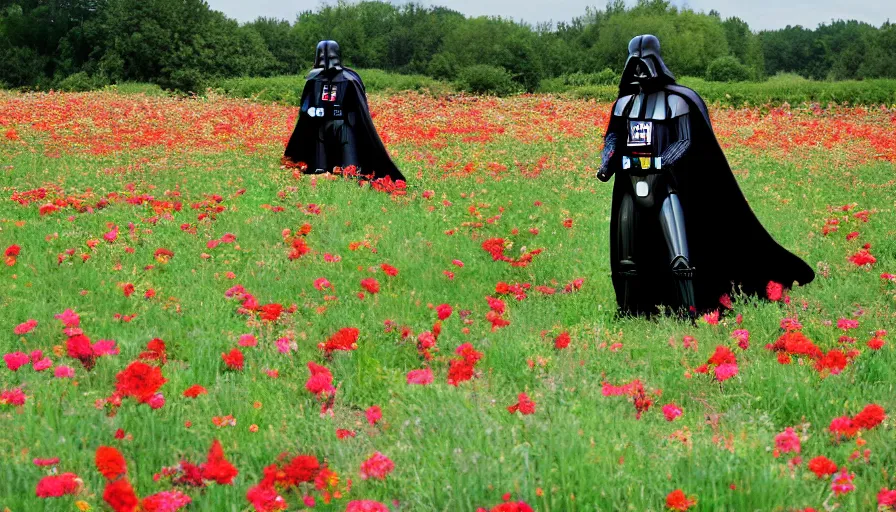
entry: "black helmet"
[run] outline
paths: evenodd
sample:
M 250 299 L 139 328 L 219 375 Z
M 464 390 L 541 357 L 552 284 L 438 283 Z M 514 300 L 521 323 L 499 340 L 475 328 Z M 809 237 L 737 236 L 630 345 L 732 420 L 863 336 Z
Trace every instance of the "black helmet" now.
M 633 38 L 628 45 L 629 55 L 622 74 L 620 89 L 625 89 L 635 85 L 642 87 L 654 85 L 659 86 L 675 82 L 675 77 L 666 66 L 661 57 L 659 40 L 654 35 L 641 35 Z
M 330 40 L 326 40 L 318 43 L 315 57 L 314 68 L 320 68 L 325 70 L 334 69 L 342 70 L 342 64 L 340 48 L 337 42 Z

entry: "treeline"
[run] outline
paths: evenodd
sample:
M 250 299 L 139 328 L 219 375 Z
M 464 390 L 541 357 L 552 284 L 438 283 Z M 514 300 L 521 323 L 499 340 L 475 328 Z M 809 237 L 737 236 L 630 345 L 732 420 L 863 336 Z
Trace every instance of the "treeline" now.
M 760 80 L 783 71 L 817 79 L 858 79 L 896 76 L 896 25 L 882 19 L 880 27 L 854 21 L 836 21 L 810 30 L 799 26 L 755 33 L 741 19 L 677 8 L 663 0 L 640 0 L 633 6 L 614 0 L 602 9 L 590 9 L 572 21 L 534 26 L 500 18 L 470 18 L 450 9 L 409 4 L 395 5 L 381 1 L 342 2 L 299 14 L 295 21 L 261 18 L 243 25 L 212 9 L 202 0 L 0 0 L 0 86 L 78 89 L 125 81 L 154 82 L 166 88 L 194 91 L 225 77 L 301 74 L 311 66 L 315 44 L 325 38 L 339 41 L 346 61 L 352 66 L 426 75 L 465 84 L 471 89 L 520 89 L 532 91 L 545 79 L 580 82 L 584 85 L 599 85 L 614 78 L 626 58 L 626 44 L 635 34 L 652 33 L 660 37 L 668 65 L 679 76 L 694 76 L 716 81 Z

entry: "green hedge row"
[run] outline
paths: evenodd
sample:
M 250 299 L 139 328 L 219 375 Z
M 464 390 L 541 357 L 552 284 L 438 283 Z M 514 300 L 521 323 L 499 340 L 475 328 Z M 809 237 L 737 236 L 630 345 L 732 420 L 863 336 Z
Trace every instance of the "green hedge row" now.
M 699 78 L 685 77 L 678 82 L 695 90 L 710 104 L 717 103 L 725 106 L 762 105 L 771 105 L 813 103 L 825 105 L 829 103 L 845 103 L 855 105 L 896 105 L 896 79 L 882 79 L 858 81 L 814 81 L 792 76 L 780 76 L 761 82 L 710 82 Z M 564 94 L 579 98 L 591 98 L 601 101 L 613 101 L 617 95 L 617 88 L 614 84 L 605 86 L 589 86 L 570 88 Z
M 304 82 L 304 76 L 277 76 L 275 77 L 243 78 L 226 79 L 218 83 L 216 89 L 227 96 L 251 99 L 261 101 L 273 101 L 285 104 L 297 105 Z M 438 95 L 446 94 L 452 92 L 452 86 L 423 75 L 406 75 L 391 73 L 375 69 L 358 70 L 368 92 L 428 91 L 433 94 Z

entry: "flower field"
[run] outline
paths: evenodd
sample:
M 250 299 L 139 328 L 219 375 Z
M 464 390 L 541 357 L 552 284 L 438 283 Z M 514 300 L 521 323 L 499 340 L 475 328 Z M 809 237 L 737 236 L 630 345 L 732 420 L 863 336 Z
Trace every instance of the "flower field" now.
M 609 270 L 610 187 L 594 179 L 610 104 L 541 96 L 436 98 L 410 93 L 370 98 L 375 122 L 395 161 L 410 180 L 406 187 L 363 184 L 340 176 L 305 176 L 280 167 L 279 157 L 295 122 L 296 108 L 216 97 L 187 99 L 96 92 L 80 94 L 0 94 L 0 356 L 0 510 L 232 511 L 317 510 L 329 511 L 896 510 L 896 110 L 879 107 L 711 109 L 714 127 L 750 205 L 772 235 L 817 270 L 815 282 L 789 291 L 769 286 L 769 301 L 735 296 L 696 322 L 617 318 Z M 717 238 L 731 251 L 747 251 L 733 226 Z

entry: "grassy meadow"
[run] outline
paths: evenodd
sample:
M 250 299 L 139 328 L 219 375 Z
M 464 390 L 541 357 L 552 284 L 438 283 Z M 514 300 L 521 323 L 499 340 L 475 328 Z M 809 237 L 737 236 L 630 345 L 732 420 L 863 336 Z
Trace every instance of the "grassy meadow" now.
M 103 92 L 65 94 L 0 93 L 0 250 L 8 250 L 0 267 L 0 354 L 10 355 L 0 373 L 0 511 L 112 510 L 103 493 L 126 479 L 141 499 L 160 492 L 191 511 L 312 510 L 464 511 L 504 510 L 573 511 L 667 511 L 672 490 L 687 497 L 677 510 L 877 510 L 881 491 L 896 488 L 896 340 L 896 112 L 885 107 L 712 108 L 714 126 L 750 205 L 773 236 L 816 269 L 817 279 L 777 302 L 735 297 L 732 311 L 690 322 L 617 318 L 609 271 L 610 186 L 594 179 L 610 103 L 542 95 L 494 98 L 407 93 L 371 96 L 375 124 L 409 183 L 389 194 L 341 177 L 296 175 L 278 162 L 297 115 L 293 107 L 217 96 L 189 99 Z M 282 500 L 252 492 L 281 454 L 315 456 L 320 464 L 301 482 L 271 488 Z M 186 483 L 182 461 L 212 466 L 208 453 L 216 439 L 237 476 Z M 722 381 L 701 369 L 721 345 L 736 357 L 737 374 Z M 97 468 L 97 449 L 113 446 L 126 460 L 127 476 L 104 477 Z M 74 473 L 78 481 L 59 498 L 36 497 L 42 477 Z M 787 333 L 801 333 L 821 354 L 768 348 Z M 871 403 L 882 407 L 887 417 L 862 429 L 855 418 Z M 733 226 L 717 238 L 732 251 L 745 251 Z M 496 239 L 516 265 L 493 258 L 482 246 Z M 818 476 L 810 461 L 823 455 L 837 473 Z M 163 385 L 127 371 L 137 362 Z M 845 417 L 853 431 L 831 430 L 832 419 Z M 328 369 L 312 378 L 308 362 Z M 184 396 L 196 384 L 206 393 Z M 844 356 L 841 366 L 820 363 Z

